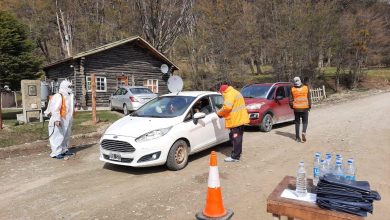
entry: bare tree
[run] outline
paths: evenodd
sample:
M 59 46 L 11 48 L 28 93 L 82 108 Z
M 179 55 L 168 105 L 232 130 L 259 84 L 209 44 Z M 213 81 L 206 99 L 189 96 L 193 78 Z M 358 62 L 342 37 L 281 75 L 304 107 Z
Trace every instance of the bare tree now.
M 57 0 L 56 1 L 56 9 L 57 7 L 56 16 L 58 30 L 61 42 L 62 50 L 66 58 L 67 57 L 71 57 L 72 55 L 72 46 L 73 38 L 72 27 L 70 21 L 69 16 L 64 16 L 64 12 L 58 7 Z
M 140 15 L 140 20 L 143 28 L 143 32 L 147 40 L 158 50 L 166 54 L 178 37 L 183 31 L 188 22 L 189 12 L 193 5 L 193 0 L 170 0 L 166 1 L 156 0 L 137 0 L 136 2 Z

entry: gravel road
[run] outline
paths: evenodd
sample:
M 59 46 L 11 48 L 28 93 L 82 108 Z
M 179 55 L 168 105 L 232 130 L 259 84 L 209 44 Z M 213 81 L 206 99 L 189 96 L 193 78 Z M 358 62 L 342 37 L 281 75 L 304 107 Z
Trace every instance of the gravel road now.
M 208 164 L 210 150 L 191 156 L 189 165 L 183 170 L 177 172 L 169 171 L 164 167 L 144 168 L 138 169 L 105 164 L 98 160 L 98 146 L 95 139 L 91 144 L 85 143 L 77 147 L 77 155 L 66 161 L 49 158 L 48 152 L 0 160 L 0 219 L 175 219 L 195 219 L 195 214 L 204 208 L 207 188 Z M 357 179 L 368 180 L 372 188 L 380 192 L 382 200 L 374 203 L 374 215 L 369 215 L 368 219 L 388 219 L 390 215 L 390 154 L 390 93 L 387 92 L 340 103 L 313 108 L 309 115 L 308 142 L 299 144 L 294 141 L 294 126 L 290 123 L 277 126 L 269 133 L 263 133 L 251 128 L 245 130 L 242 160 L 238 163 L 226 163 L 222 160 L 232 150 L 229 145 L 218 146 L 211 149 L 217 151 L 221 184 L 225 207 L 234 210 L 233 219 L 245 220 L 250 219 L 273 219 L 266 211 L 266 198 L 281 179 L 286 175 L 295 175 L 299 160 L 304 160 L 309 166 L 307 170 L 312 170 L 312 157 L 316 151 L 341 153 L 344 158 L 353 157 L 357 164 Z

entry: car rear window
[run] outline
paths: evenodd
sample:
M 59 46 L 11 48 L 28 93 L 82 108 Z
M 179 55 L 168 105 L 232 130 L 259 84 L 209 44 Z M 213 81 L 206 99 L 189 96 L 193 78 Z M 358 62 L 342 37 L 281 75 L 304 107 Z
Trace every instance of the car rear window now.
M 267 85 L 251 85 L 245 87 L 241 90 L 241 94 L 242 94 L 244 98 L 266 98 L 266 96 L 271 86 Z
M 150 90 L 146 88 L 131 88 L 130 90 L 132 94 L 151 94 L 154 93 Z

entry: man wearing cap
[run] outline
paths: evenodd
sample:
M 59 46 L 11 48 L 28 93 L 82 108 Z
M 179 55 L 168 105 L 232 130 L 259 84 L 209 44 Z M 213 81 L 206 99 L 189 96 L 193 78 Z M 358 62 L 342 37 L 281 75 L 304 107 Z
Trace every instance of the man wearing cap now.
M 242 151 L 242 145 L 244 129 L 244 125 L 249 123 L 249 117 L 243 97 L 240 92 L 233 88 L 234 87 L 224 84 L 220 86 L 219 92 L 223 95 L 224 101 L 222 108 L 217 112 L 217 116 L 225 118 L 225 128 L 230 129 L 229 138 L 233 145 L 233 149 L 231 153 L 231 156 L 224 159 L 225 162 L 238 162 L 240 158 Z
M 308 114 L 311 108 L 311 100 L 310 91 L 308 86 L 302 84 L 301 79 L 298 77 L 294 77 L 293 81 L 294 85 L 291 89 L 290 98 L 289 102 L 290 106 L 294 111 L 295 119 L 295 127 L 296 139 L 294 139 L 298 142 L 306 142 L 306 132 L 308 124 Z M 302 140 L 300 137 L 300 122 L 302 118 L 303 129 L 302 127 Z

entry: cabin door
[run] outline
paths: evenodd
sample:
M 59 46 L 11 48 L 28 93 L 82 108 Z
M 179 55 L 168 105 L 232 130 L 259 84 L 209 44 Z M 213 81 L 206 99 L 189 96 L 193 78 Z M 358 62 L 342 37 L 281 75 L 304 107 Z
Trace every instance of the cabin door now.
M 118 76 L 117 79 L 117 87 L 123 86 L 127 86 L 128 84 L 128 77 L 126 76 Z

